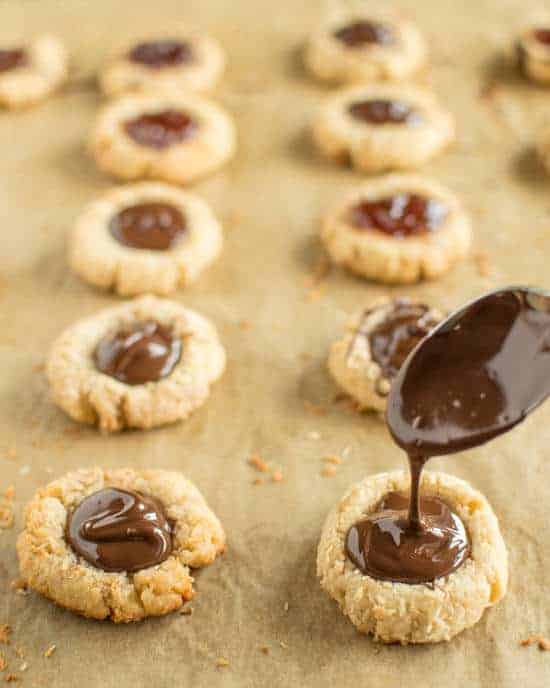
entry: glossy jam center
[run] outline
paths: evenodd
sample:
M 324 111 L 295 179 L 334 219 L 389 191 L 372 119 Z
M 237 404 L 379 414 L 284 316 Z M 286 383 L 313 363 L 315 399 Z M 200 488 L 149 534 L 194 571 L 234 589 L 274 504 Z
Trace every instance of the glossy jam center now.
M 169 375 L 181 358 L 182 348 L 182 341 L 178 338 L 174 338 L 170 330 L 153 321 L 147 321 L 142 323 L 138 323 L 133 327 L 102 339 L 97 346 L 95 352 L 95 362 L 97 367 L 101 372 L 129 385 L 137 385 L 157 381 Z
M 122 244 L 132 248 L 161 251 L 169 249 L 175 245 L 181 238 L 186 229 L 186 223 L 183 214 L 174 206 L 166 203 L 152 202 L 135 205 L 124 209 L 113 217 L 109 226 L 112 236 Z
M 97 568 L 110 572 L 124 571 L 133 572 L 162 563 L 172 552 L 172 528 L 166 517 L 162 505 L 154 498 L 130 491 L 109 487 L 96 492 L 84 499 L 68 517 L 66 531 L 66 538 L 73 550 Z
M 131 51 L 129 55 L 131 61 L 155 69 L 180 65 L 192 61 L 193 57 L 191 46 L 187 43 L 176 40 L 159 40 L 157 41 L 144 42 L 135 46 Z
M 187 114 L 178 110 L 168 109 L 159 112 L 144 114 L 125 122 L 123 127 L 127 133 L 137 144 L 157 149 L 163 149 L 179 143 L 189 138 L 196 132 L 197 123 Z
M 539 28 L 534 30 L 533 34 L 536 40 L 541 43 L 545 45 L 550 46 L 550 28 Z
M 388 124 L 415 124 L 421 122 L 421 115 L 405 102 L 380 99 L 373 99 L 371 100 L 358 101 L 351 104 L 348 109 L 349 114 L 356 120 L 375 125 Z
M 463 522 L 443 501 L 433 496 L 421 497 L 422 528 L 417 530 L 409 528 L 407 509 L 409 502 L 408 495 L 392 492 L 387 495 L 377 507 L 374 513 L 350 528 L 346 538 L 346 549 L 349 559 L 364 573 L 376 579 L 412 584 L 427 583 L 448 575 L 462 565 L 470 554 L 469 538 Z
M 7 49 L 0 49 L 0 72 L 3 72 L 12 70 L 27 64 L 28 58 L 26 51 L 19 49 L 5 50 Z
M 380 23 L 368 21 L 356 21 L 341 28 L 334 32 L 334 36 L 348 47 L 353 48 L 361 47 L 370 44 L 377 44 L 382 45 L 394 43 L 394 34 L 390 27 Z
M 380 367 L 385 377 L 389 379 L 395 377 L 406 359 L 411 352 L 429 333 L 438 323 L 427 306 L 404 300 L 397 300 L 394 305 L 393 309 L 376 328 L 369 333 L 369 342 L 372 358 Z
M 405 237 L 413 235 L 422 235 L 439 228 L 447 216 L 447 207 L 440 201 L 415 194 L 401 193 L 390 197 L 372 201 L 362 201 L 351 208 L 350 215 L 352 225 L 358 229 L 375 229 L 395 237 Z

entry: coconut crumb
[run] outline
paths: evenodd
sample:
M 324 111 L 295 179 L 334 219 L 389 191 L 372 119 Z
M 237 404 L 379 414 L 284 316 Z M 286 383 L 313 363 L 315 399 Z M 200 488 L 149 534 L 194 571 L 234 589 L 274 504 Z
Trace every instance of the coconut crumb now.
M 285 602 L 283 607 L 285 612 L 288 612 L 289 610 L 289 602 L 287 601 Z
M 51 644 L 44 652 L 44 656 L 45 658 L 49 658 L 55 653 L 56 649 L 57 649 L 55 644 Z
M 10 626 L 6 624 L 2 624 L 1 626 L 0 624 L 0 643 L 5 644 L 10 644 L 10 640 L 9 636 L 11 632 L 11 628 Z
M 248 462 L 254 469 L 260 472 L 268 472 L 269 470 L 268 464 L 262 459 L 260 455 L 255 454 L 250 457 Z
M 279 643 L 280 647 L 284 649 L 288 649 L 289 645 L 284 641 L 280 640 Z
M 24 672 L 28 670 L 28 666 L 29 666 L 27 662 L 24 662 L 20 665 L 19 670 L 19 671 L 24 673 Z
M 550 651 L 550 639 L 549 639 L 541 634 L 533 634 L 520 641 L 520 646 L 525 646 L 538 645 L 539 650 L 544 651 Z

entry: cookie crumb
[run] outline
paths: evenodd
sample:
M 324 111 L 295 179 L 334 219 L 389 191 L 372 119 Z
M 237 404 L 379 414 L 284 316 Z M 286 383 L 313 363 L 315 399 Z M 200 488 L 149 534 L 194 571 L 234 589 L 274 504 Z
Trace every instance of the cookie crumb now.
M 228 659 L 224 658 L 225 657 L 221 657 L 216 660 L 216 665 L 218 668 L 222 668 L 229 667 L 230 664 Z
M 266 645 L 263 645 L 259 647 L 259 651 L 264 654 L 267 655 L 270 653 L 270 647 Z
M 322 460 L 326 463 L 332 464 L 335 465 L 339 465 L 343 463 L 342 458 L 336 455 L 331 455 L 326 457 Z
M 304 403 L 304 407 L 306 411 L 311 413 L 315 415 L 326 415 L 327 409 L 322 406 L 306 400 Z
M 281 471 L 276 470 L 276 471 L 273 472 L 272 477 L 272 481 L 275 482 L 281 482 L 283 479 L 283 475 Z
M 12 484 L 5 490 L 2 498 L 0 498 L 0 529 L 8 529 L 14 526 L 13 500 L 15 495 L 15 490 Z
M 15 646 L 14 650 L 17 657 L 20 659 L 24 658 L 25 654 L 25 653 L 24 649 L 20 646 Z
M 8 645 L 10 642 L 9 636 L 11 632 L 11 628 L 9 625 L 5 624 L 0 624 L 0 643 Z
M 25 580 L 21 578 L 18 578 L 11 581 L 10 586 L 15 593 L 21 595 L 26 595 L 30 592 L 28 588 L 27 584 Z
M 252 329 L 252 325 L 250 321 L 246 320 L 240 320 L 238 324 L 239 328 L 245 331 L 248 331 Z
M 333 477 L 336 473 L 337 471 L 336 466 L 332 465 L 327 465 L 322 468 L 321 475 L 324 477 Z
M 4 671 L 7 668 L 8 664 L 6 659 L 3 653 L 0 653 L 0 672 Z
M 17 674 L 13 673 L 10 673 L 5 676 L 5 682 L 7 683 L 11 682 L 15 682 L 19 680 L 19 676 Z
M 194 611 L 193 607 L 189 606 L 184 606 L 179 614 L 186 616 L 190 616 L 192 615 Z
M 15 447 L 11 447 L 7 450 L 6 455 L 9 460 L 15 460 L 17 457 L 17 451 Z
M 49 658 L 53 655 L 56 650 L 57 649 L 55 644 L 51 644 L 44 652 L 44 656 L 45 658 Z
M 264 481 L 262 478 L 258 477 L 252 481 L 252 484 L 256 486 L 261 485 L 265 482 Z
M 489 277 L 492 271 L 489 259 L 489 255 L 485 252 L 476 252 L 473 257 L 478 271 L 478 274 L 482 277 Z
M 259 455 L 255 454 L 250 457 L 248 461 L 249 464 L 259 472 L 268 472 L 269 468 L 266 462 L 259 456 Z
M 530 646 L 536 644 L 541 651 L 550 651 L 550 640 L 541 634 L 533 634 L 520 641 L 520 646 Z

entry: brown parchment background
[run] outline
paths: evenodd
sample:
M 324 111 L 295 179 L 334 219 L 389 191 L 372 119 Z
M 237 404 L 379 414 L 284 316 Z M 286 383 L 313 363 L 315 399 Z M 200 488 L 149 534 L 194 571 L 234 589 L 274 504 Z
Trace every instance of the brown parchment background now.
M 17 674 L 14 645 L 24 646 L 29 666 L 21 685 L 67 687 L 267 686 L 508 687 L 542 688 L 550 685 L 550 654 L 518 645 L 530 632 L 550 633 L 548 505 L 549 501 L 550 407 L 545 408 L 511 434 L 483 448 L 433 464 L 469 480 L 488 496 L 500 518 L 512 561 L 509 596 L 479 624 L 450 643 L 432 647 L 380 647 L 358 634 L 318 586 L 314 564 L 316 543 L 325 514 L 346 488 L 365 474 L 404 465 L 381 420 L 358 415 L 333 402 L 336 391 L 323 367 L 328 347 L 350 313 L 383 293 L 411 294 L 449 309 L 495 285 L 527 282 L 550 288 L 550 180 L 544 177 L 531 151 L 536 132 L 550 112 L 550 93 L 523 82 L 503 58 L 517 24 L 539 5 L 529 0 L 405 0 L 396 4 L 414 16 L 430 38 L 433 66 L 426 77 L 458 119 L 458 144 L 423 170 L 459 192 L 476 222 L 476 250 L 488 253 L 491 277 L 482 276 L 474 259 L 468 261 L 438 283 L 388 291 L 333 270 L 317 293 L 306 286 L 321 253 L 315 237 L 320 213 L 358 175 L 319 160 L 308 141 L 306 128 L 326 90 L 307 77 L 300 65 L 299 49 L 309 29 L 334 3 L 282 0 L 133 0 L 5 0 L 0 3 L 0 40 L 53 30 L 68 43 L 75 63 L 72 84 L 61 94 L 33 110 L 0 116 L 0 216 L 1 220 L 0 359 L 0 488 L 16 485 L 16 525 L 0 534 L 0 621 L 13 627 L 11 647 L 0 646 Z M 216 95 L 234 115 L 239 129 L 239 153 L 228 168 L 196 187 L 226 223 L 226 245 L 222 258 L 194 287 L 174 297 L 213 318 L 229 353 L 228 371 L 205 406 L 186 423 L 152 432 L 105 437 L 88 428 L 80 430 L 50 403 L 41 367 L 49 344 L 66 325 L 115 302 L 115 297 L 94 291 L 69 273 L 65 260 L 65 239 L 80 208 L 113 182 L 97 172 L 83 147 L 99 101 L 92 79 L 105 53 L 122 38 L 185 20 L 209 31 L 223 43 L 229 56 L 229 70 Z M 226 527 L 230 544 L 225 557 L 198 574 L 193 616 L 174 615 L 125 627 L 83 620 L 34 595 L 18 596 L 8 586 L 17 575 L 15 543 L 24 504 L 38 486 L 67 471 L 96 463 L 108 466 L 162 467 L 180 470 L 198 484 Z M 257 474 L 246 462 L 254 451 L 283 472 L 284 482 L 253 486 Z M 321 477 L 323 456 L 347 454 L 334 478 Z M 307 401 L 326 409 L 324 416 L 307 409 Z M 48 660 L 42 653 L 53 642 L 58 649 Z M 220 656 L 230 661 L 226 668 L 215 667 Z

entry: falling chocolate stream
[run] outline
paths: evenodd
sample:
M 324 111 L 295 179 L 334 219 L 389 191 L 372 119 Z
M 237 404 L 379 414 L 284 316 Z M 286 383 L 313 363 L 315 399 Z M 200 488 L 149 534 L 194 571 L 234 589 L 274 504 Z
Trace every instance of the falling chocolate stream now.
M 393 439 L 408 454 L 411 477 L 411 488 L 408 511 L 385 511 L 383 502 L 377 512 L 350 529 L 346 543 L 348 555 L 365 573 L 387 580 L 395 580 L 396 561 L 402 568 L 401 582 L 414 583 L 432 581 L 453 571 L 466 560 L 469 549 L 466 530 L 462 539 L 456 525 L 423 518 L 420 485 L 423 467 L 430 458 L 458 452 L 478 446 L 510 430 L 541 404 L 550 394 L 550 294 L 519 286 L 488 293 L 458 310 L 423 339 L 408 357 L 394 381 L 388 398 L 387 421 Z M 383 571 L 370 565 L 370 560 L 392 562 Z

